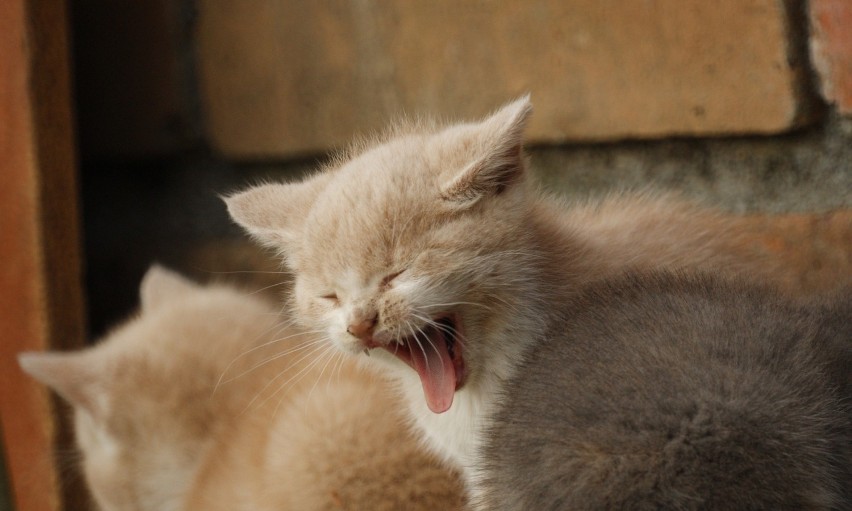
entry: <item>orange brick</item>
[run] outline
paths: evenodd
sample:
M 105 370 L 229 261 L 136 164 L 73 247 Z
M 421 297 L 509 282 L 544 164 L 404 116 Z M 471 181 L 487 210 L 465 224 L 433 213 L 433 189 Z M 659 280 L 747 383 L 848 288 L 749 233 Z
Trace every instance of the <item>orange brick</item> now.
M 848 0 L 811 0 L 809 4 L 812 30 L 811 51 L 813 62 L 819 75 L 823 95 L 827 101 L 835 103 L 840 111 L 846 114 L 852 114 L 852 3 Z
M 782 215 L 757 215 L 745 218 L 741 228 L 750 233 L 757 249 L 763 248 L 767 254 L 781 262 L 779 269 L 784 272 L 784 279 L 787 289 L 797 294 L 824 293 L 842 290 L 852 284 L 852 210 L 842 209 L 823 213 L 797 213 Z
M 279 156 L 324 150 L 347 142 L 354 133 L 378 129 L 400 112 L 462 117 L 479 116 L 523 92 L 531 91 L 537 109 L 528 133 L 533 142 L 781 132 L 802 122 L 805 103 L 798 89 L 799 70 L 789 52 L 786 2 L 779 0 L 667 0 L 608 3 L 595 0 L 540 0 L 524 2 L 458 2 L 453 0 L 364 2 L 273 0 L 199 1 L 198 39 L 199 70 L 207 133 L 214 146 L 232 158 Z

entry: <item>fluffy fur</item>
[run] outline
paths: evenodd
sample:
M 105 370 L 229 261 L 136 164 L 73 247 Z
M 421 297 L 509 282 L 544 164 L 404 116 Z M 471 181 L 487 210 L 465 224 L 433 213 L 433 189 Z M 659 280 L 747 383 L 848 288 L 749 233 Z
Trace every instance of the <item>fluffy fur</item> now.
M 72 353 L 33 353 L 20 356 L 22 368 L 58 392 L 74 406 L 76 433 L 86 480 L 97 503 L 105 511 L 230 510 L 461 509 L 461 487 L 455 476 L 419 447 L 402 420 L 398 404 L 380 381 L 347 361 L 319 355 L 326 346 L 282 323 L 282 316 L 265 302 L 223 286 L 200 286 L 157 266 L 148 272 L 141 287 L 141 312 L 92 348 Z
M 765 290 L 711 278 L 664 275 L 630 275 L 592 287 L 563 309 L 564 320 L 553 325 L 523 360 L 515 377 L 506 383 L 506 395 L 485 437 L 480 494 L 483 509 L 523 510 L 604 509 L 849 509 L 852 505 L 852 419 L 850 377 L 852 373 L 852 295 L 845 293 L 830 307 L 801 306 Z
M 571 207 L 539 191 L 528 178 L 522 151 L 522 132 L 532 109 L 528 97 L 512 102 L 480 122 L 397 131 L 302 182 L 256 186 L 225 199 L 232 217 L 262 244 L 276 248 L 296 275 L 293 305 L 296 318 L 308 328 L 322 330 L 335 346 L 395 375 L 409 405 L 410 415 L 436 453 L 464 468 L 469 482 L 474 484 L 483 430 L 497 406 L 505 382 L 516 377 L 519 360 L 535 343 L 563 321 L 563 309 L 585 286 L 631 267 L 700 270 L 772 280 L 779 269 L 739 232 L 738 220 L 667 197 L 648 195 L 614 197 L 594 204 Z

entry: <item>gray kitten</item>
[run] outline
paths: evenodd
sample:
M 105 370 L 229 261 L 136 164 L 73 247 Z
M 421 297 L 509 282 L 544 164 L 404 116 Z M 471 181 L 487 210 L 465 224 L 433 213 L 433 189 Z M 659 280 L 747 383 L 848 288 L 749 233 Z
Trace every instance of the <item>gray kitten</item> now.
M 834 306 L 806 306 L 789 302 L 768 291 L 703 277 L 636 274 L 591 287 L 566 309 L 563 322 L 558 322 L 527 355 L 515 377 L 505 385 L 505 398 L 485 436 L 479 490 L 482 508 L 512 510 L 599 509 L 852 509 L 852 416 L 849 405 L 852 369 L 852 300 L 849 292 Z

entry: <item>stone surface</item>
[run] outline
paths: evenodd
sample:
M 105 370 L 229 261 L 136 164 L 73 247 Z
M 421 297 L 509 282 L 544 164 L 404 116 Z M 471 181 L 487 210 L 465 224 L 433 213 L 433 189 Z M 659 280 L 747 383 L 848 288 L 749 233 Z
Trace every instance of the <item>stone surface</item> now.
M 848 0 L 811 0 L 809 4 L 812 32 L 810 44 L 812 59 L 819 76 L 822 92 L 826 100 L 836 104 L 839 111 L 845 114 L 852 114 L 852 3 Z
M 648 142 L 642 141 L 574 146 L 548 146 L 529 149 L 533 170 L 543 185 L 573 199 L 610 193 L 614 190 L 629 190 L 652 188 L 673 191 L 737 213 L 761 212 L 766 213 L 823 212 L 838 208 L 852 208 L 852 119 L 833 114 L 820 126 L 781 136 L 683 139 Z
M 560 141 L 780 132 L 797 125 L 805 118 L 807 102 L 800 92 L 800 64 L 790 44 L 789 16 L 784 0 L 665 0 L 611 4 L 594 0 L 539 0 L 531 2 L 457 2 L 452 0 L 367 2 L 272 0 L 200 1 L 197 37 L 199 76 L 208 138 L 214 147 L 230 158 L 264 158 L 320 151 L 345 144 L 354 134 L 379 129 L 401 112 L 459 118 L 478 117 L 523 92 L 531 91 L 536 110 L 528 135 L 532 143 Z

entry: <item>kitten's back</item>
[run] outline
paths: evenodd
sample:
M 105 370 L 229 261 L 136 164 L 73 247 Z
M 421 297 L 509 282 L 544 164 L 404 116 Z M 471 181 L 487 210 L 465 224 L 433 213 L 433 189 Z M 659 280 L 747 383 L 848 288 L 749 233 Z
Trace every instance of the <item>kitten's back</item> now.
M 64 397 L 75 409 L 75 432 L 86 482 L 102 511 L 276 511 L 284 509 L 334 510 L 339 509 L 461 509 L 463 501 L 458 477 L 418 445 L 402 417 L 398 400 L 381 382 L 349 360 L 319 359 L 316 339 L 290 326 L 276 309 L 259 299 L 222 285 L 202 286 L 157 266 L 147 273 L 140 291 L 141 311 L 92 348 L 68 353 L 29 353 L 20 357 L 23 368 Z
M 849 408 L 849 375 L 852 370 L 852 304 L 839 299 L 836 306 L 800 306 L 760 290 L 700 277 L 664 275 L 634 275 L 593 287 L 570 306 L 563 324 L 529 354 L 508 389 L 484 447 L 481 495 L 490 506 L 502 509 L 850 509 L 852 420 Z

